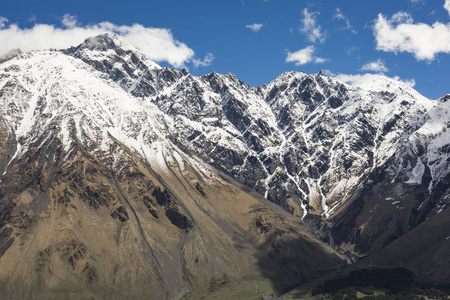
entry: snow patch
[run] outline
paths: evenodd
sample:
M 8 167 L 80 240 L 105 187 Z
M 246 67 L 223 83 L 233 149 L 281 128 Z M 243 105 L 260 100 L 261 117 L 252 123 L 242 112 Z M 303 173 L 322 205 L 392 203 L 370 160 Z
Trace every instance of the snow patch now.
M 423 175 L 425 171 L 425 166 L 423 163 L 420 158 L 417 161 L 416 165 L 412 171 L 410 173 L 410 177 L 408 181 L 406 181 L 406 183 L 411 184 L 421 184 Z

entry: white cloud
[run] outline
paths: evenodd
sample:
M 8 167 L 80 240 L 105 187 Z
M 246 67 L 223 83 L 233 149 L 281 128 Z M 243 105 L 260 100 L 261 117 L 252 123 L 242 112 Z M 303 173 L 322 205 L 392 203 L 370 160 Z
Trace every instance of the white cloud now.
M 72 16 L 68 14 L 65 14 L 62 18 L 62 22 L 61 20 L 62 25 L 66 27 L 67 28 L 71 29 L 76 27 L 77 25 L 77 20 L 75 16 Z
M 398 76 L 390 77 L 380 74 L 367 73 L 365 74 L 339 74 L 334 77 L 348 84 L 356 87 L 369 88 L 374 89 L 374 87 L 389 87 L 389 82 L 394 82 L 398 85 L 406 87 L 411 87 L 411 88 L 415 86 L 415 79 L 401 79 Z
M 404 12 L 399 12 L 393 16 L 390 20 L 379 14 L 377 19 L 373 28 L 378 50 L 389 52 L 408 52 L 414 54 L 417 60 L 433 60 L 438 53 L 450 53 L 450 23 L 446 24 L 437 22 L 432 25 L 421 23 L 415 23 L 410 15 Z M 446 0 L 446 6 L 450 1 Z
M 298 66 L 310 63 L 312 62 L 317 63 L 323 63 L 327 61 L 327 59 L 322 58 L 314 56 L 315 47 L 313 46 L 309 46 L 305 48 L 292 53 L 288 52 L 286 60 L 286 62 L 293 62 Z
M 394 24 L 399 24 L 404 23 L 409 24 L 413 24 L 413 20 L 412 16 L 409 13 L 401 11 L 396 13 L 392 16 L 391 21 Z
M 348 54 L 349 56 L 353 54 L 352 53 L 360 50 L 360 47 L 354 46 L 349 47 L 351 48 L 346 49 L 347 56 Z
M 170 30 L 162 28 L 149 28 L 135 23 L 133 26 L 120 26 L 115 28 L 115 31 L 125 39 L 128 42 L 139 49 L 151 59 L 157 61 L 166 61 L 176 67 L 181 67 L 192 59 L 194 55 L 194 51 L 185 44 L 175 40 Z
M 414 5 L 421 5 L 425 4 L 425 1 L 423 0 L 411 0 L 411 3 Z
M 36 22 L 37 18 L 35 15 L 31 15 L 28 20 L 28 22 L 32 22 L 32 23 Z
M 335 77 L 338 75 L 332 72 L 332 71 L 327 69 L 323 69 L 322 72 L 326 75 L 331 77 Z
M 377 87 L 379 88 L 383 86 L 389 88 L 390 83 L 394 82 L 398 85 L 405 87 L 411 87 L 411 88 L 415 86 L 415 79 L 400 79 L 400 76 L 389 77 L 383 74 L 375 74 L 371 73 L 359 74 L 336 74 L 329 70 L 326 69 L 322 71 L 328 76 L 334 77 L 339 80 L 355 87 L 370 88 Z
M 335 11 L 335 15 L 334 13 L 333 18 L 341 20 L 346 20 L 347 18 L 345 17 L 340 9 L 341 8 L 336 8 Z
M 378 59 L 378 60 L 366 63 L 361 69 L 363 71 L 384 72 L 387 72 L 388 70 L 384 63 L 381 59 Z
M 62 17 L 62 26 L 65 28 L 58 28 L 53 25 L 43 24 L 36 24 L 31 28 L 21 28 L 16 24 L 9 24 L 7 19 L 0 16 L 0 55 L 4 54 L 14 48 L 19 48 L 25 51 L 53 48 L 61 49 L 80 44 L 88 37 L 94 36 L 108 32 L 113 32 L 119 35 L 126 41 L 141 51 L 154 61 L 166 61 L 175 67 L 182 67 L 194 57 L 194 51 L 185 44 L 175 39 L 169 29 L 145 27 L 141 25 L 137 24 L 130 26 L 121 26 L 108 22 L 104 22 L 86 26 L 80 26 L 74 16 L 66 15 Z
M 306 35 L 310 41 L 314 43 L 318 40 L 322 44 L 325 40 L 326 33 L 322 33 L 321 30 L 321 26 L 316 24 L 316 17 L 321 13 L 317 12 L 312 12 L 310 13 L 306 7 L 303 11 L 302 27 L 301 26 L 300 31 Z
M 324 58 L 318 57 L 314 57 L 314 62 L 317 63 L 324 63 L 330 60 Z
M 263 24 L 253 23 L 255 24 L 246 25 L 246 28 L 248 28 L 255 32 L 258 32 L 263 26 Z
M 0 16 L 0 30 L 2 30 L 6 25 L 4 24 L 8 23 L 8 19 L 4 17 Z
M 340 9 L 341 8 L 336 8 L 335 10 L 335 14 L 333 15 L 333 19 L 341 20 L 345 22 L 345 27 L 340 28 L 340 29 L 345 30 L 349 30 L 355 34 L 357 33 L 356 30 L 354 30 L 350 23 L 349 19 L 344 15 Z
M 450 0 L 445 0 L 444 7 L 448 12 L 450 16 Z
M 198 68 L 199 66 L 203 67 L 210 66 L 212 62 L 215 58 L 212 53 L 208 53 L 204 58 L 203 60 L 197 59 L 193 59 L 193 64 L 194 68 Z

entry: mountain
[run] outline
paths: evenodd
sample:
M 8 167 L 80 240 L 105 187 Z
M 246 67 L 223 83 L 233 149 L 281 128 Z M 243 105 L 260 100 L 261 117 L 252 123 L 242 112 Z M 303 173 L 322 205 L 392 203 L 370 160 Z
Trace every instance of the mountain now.
M 450 200 L 450 124 L 448 95 L 438 100 L 429 100 L 408 86 L 382 76 L 364 85 L 351 86 L 323 74 L 283 73 L 267 85 L 255 88 L 247 85 L 230 73 L 225 75 L 213 73 L 199 77 L 167 67 L 161 67 L 115 35 L 105 34 L 87 39 L 81 45 L 63 50 L 18 52 L 0 64 L 0 258 L 0 293 L 11 298 L 123 298 L 200 298 L 220 290 L 231 291 L 238 295 L 256 287 L 255 293 L 282 291 L 368 256 L 377 263 L 389 266 L 402 264 L 426 279 L 442 282 L 450 282 L 449 261 L 445 255 L 450 249 L 450 231 L 447 205 Z

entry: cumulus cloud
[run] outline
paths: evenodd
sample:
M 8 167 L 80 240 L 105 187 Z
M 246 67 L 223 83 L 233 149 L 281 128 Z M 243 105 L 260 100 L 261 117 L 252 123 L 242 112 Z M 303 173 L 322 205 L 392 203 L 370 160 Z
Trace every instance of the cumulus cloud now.
M 448 12 L 450 16 L 450 0 L 445 0 L 444 7 Z
M 378 60 L 366 63 L 361 69 L 363 71 L 384 72 L 387 72 L 388 70 L 384 63 L 381 59 L 378 59 Z
M 263 26 L 263 24 L 255 23 L 253 24 L 246 25 L 246 28 L 248 28 L 255 32 L 256 32 L 260 31 Z
M 108 22 L 104 22 L 86 26 L 81 26 L 75 17 L 70 15 L 63 15 L 61 22 L 62 27 L 57 27 L 47 24 L 36 24 L 31 28 L 21 28 L 16 24 L 9 24 L 7 19 L 0 16 L 0 55 L 4 54 L 14 48 L 19 48 L 24 51 L 37 50 L 52 48 L 67 48 L 81 43 L 88 37 L 94 36 L 108 32 L 116 33 L 129 43 L 140 50 L 151 59 L 158 62 L 162 61 L 166 61 L 175 67 L 182 67 L 194 57 L 194 51 L 185 44 L 175 39 L 169 29 L 159 28 L 145 27 L 139 24 L 135 24 L 131 26 L 121 26 Z
M 193 64 L 194 68 L 210 66 L 212 62 L 215 58 L 213 54 L 211 53 L 207 53 L 203 60 L 197 59 L 193 59 Z
M 61 22 L 64 27 L 71 29 L 76 27 L 77 25 L 77 21 L 76 17 L 68 14 L 66 14 L 62 17 L 62 21 Z
M 326 59 L 314 56 L 315 48 L 314 46 L 309 46 L 305 48 L 292 53 L 288 52 L 286 60 L 286 62 L 293 62 L 298 66 L 310 63 L 312 62 L 317 63 L 323 63 L 327 61 Z
M 343 14 L 340 8 L 336 8 L 333 17 L 333 19 L 342 20 L 344 23 L 345 21 L 345 26 L 339 29 L 345 30 L 349 30 L 353 33 L 355 34 L 357 33 L 356 30 L 354 30 L 350 23 L 349 19 Z
M 316 20 L 317 16 L 321 13 L 317 12 L 312 12 L 310 13 L 306 7 L 303 11 L 302 26 L 300 27 L 300 31 L 306 35 L 310 41 L 314 43 L 318 41 L 318 42 L 323 43 L 325 40 L 326 33 L 322 33 L 321 28 L 321 26 L 317 24 Z
M 371 87 L 372 88 L 378 86 L 378 87 L 383 86 L 383 84 L 388 86 L 389 82 L 393 81 L 402 86 L 407 87 L 411 87 L 411 88 L 415 86 L 415 79 L 402 79 L 398 76 L 390 77 L 380 74 L 367 73 L 365 74 L 339 74 L 334 77 L 350 85 L 357 87 L 367 88 Z
M 139 49 L 151 59 L 157 61 L 166 61 L 176 67 L 182 67 L 186 62 L 190 62 L 194 55 L 194 51 L 185 44 L 180 42 L 174 38 L 170 30 L 162 28 L 149 28 L 135 23 L 133 26 L 120 26 L 113 29 L 128 42 Z
M 421 23 L 414 23 L 413 18 L 407 12 L 401 12 L 394 14 L 390 20 L 381 14 L 379 14 L 377 19 L 373 28 L 377 46 L 377 50 L 389 52 L 408 52 L 413 54 L 417 60 L 423 60 L 432 61 L 438 53 L 450 53 L 450 23 L 445 24 L 437 22 L 432 25 Z M 446 0 L 445 5 L 450 4 L 450 0 Z

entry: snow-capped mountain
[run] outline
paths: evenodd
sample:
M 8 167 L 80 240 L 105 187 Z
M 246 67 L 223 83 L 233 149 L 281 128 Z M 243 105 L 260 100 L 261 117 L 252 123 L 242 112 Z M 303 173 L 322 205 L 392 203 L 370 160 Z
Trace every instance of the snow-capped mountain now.
M 409 137 L 425 123 L 427 112 L 437 105 L 410 88 L 382 76 L 362 88 L 354 88 L 322 74 L 309 75 L 293 72 L 282 74 L 267 86 L 255 88 L 246 85 L 231 74 L 221 75 L 214 73 L 197 78 L 183 70 L 179 72 L 169 68 L 161 68 L 143 57 L 119 40 L 104 37 L 89 40 L 77 47 L 64 52 L 80 59 L 107 76 L 130 94 L 140 99 L 142 103 L 155 105 L 167 120 L 159 123 L 168 128 L 162 134 L 186 152 L 193 153 L 209 164 L 231 174 L 241 182 L 288 210 L 304 216 L 308 213 L 331 215 L 340 202 L 344 202 L 366 178 L 370 171 L 384 164 Z
M 382 76 L 361 86 L 351 86 L 320 73 L 309 75 L 299 72 L 283 73 L 266 86 L 250 87 L 231 74 L 224 75 L 213 73 L 199 77 L 167 67 L 162 68 L 112 33 L 86 39 L 81 45 L 67 49 L 16 53 L 0 64 L 0 259 L 8 260 L 8 267 L 19 264 L 7 255 L 9 247 L 25 254 L 15 240 L 30 240 L 30 231 L 41 238 L 46 230 L 54 230 L 67 216 L 71 225 L 61 225 L 71 238 L 50 238 L 38 245 L 37 260 L 28 260 L 27 268 L 35 269 L 47 284 L 53 271 L 64 277 L 65 271 L 54 271 L 61 262 L 54 259 L 70 260 L 73 271 L 88 282 L 107 284 L 129 276 L 123 262 L 131 263 L 132 258 L 119 252 L 111 255 L 122 258 L 122 263 L 103 265 L 95 259 L 111 245 L 105 240 L 105 248 L 94 248 L 94 237 L 83 233 L 88 223 L 107 222 L 98 226 L 130 255 L 134 250 L 122 244 L 123 240 L 139 240 L 143 248 L 140 258 L 149 268 L 129 278 L 154 282 L 148 290 L 158 290 L 161 297 L 178 297 L 200 286 L 206 278 L 218 278 L 225 272 L 234 279 L 250 274 L 254 263 L 249 257 L 260 251 L 280 253 L 282 231 L 300 241 L 308 240 L 317 250 L 332 246 L 340 255 L 323 254 L 329 262 L 377 253 L 432 218 L 446 215 L 450 194 L 450 106 L 449 95 L 435 101 L 427 99 L 410 87 Z M 331 267 L 324 262 L 310 273 L 318 274 Z M 308 270 L 294 278 L 301 281 L 312 278 Z M 313 262 L 317 257 L 308 250 L 298 250 L 309 255 L 305 259 Z M 107 226 L 114 220 L 118 220 L 118 233 Z M 119 270 L 118 277 L 110 278 L 106 270 Z M 246 258 L 225 258 L 221 247 L 233 257 Z M 420 269 L 413 256 L 410 263 Z M 234 243 L 248 250 L 236 250 Z M 102 219 L 102 213 L 112 219 Z

